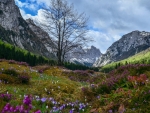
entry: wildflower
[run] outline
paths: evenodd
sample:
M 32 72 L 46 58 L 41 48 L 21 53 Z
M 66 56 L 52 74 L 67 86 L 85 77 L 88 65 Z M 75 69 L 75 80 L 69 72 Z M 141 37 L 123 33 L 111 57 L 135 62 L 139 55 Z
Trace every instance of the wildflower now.
M 47 88 L 45 88 L 46 93 L 47 92 Z
M 31 97 L 29 96 L 25 96 L 24 100 L 23 101 L 24 104 L 29 105 L 31 104 Z
M 113 113 L 113 111 L 111 110 L 107 111 L 110 113 Z
M 41 100 L 43 103 L 48 99 L 44 97 L 44 98 L 41 99 Z
M 73 113 L 73 112 L 72 108 L 69 113 Z

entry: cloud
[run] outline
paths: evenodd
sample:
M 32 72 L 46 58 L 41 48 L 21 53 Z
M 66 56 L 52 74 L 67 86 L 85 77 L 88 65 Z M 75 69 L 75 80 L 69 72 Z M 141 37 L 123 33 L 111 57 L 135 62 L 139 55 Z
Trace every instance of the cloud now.
M 90 36 L 94 37 L 95 41 L 92 45 L 94 45 L 100 48 L 100 50 L 104 53 L 111 44 L 115 41 L 121 38 L 121 36 L 125 34 L 135 30 L 146 31 L 150 31 L 150 21 L 149 23 L 150 17 L 150 1 L 148 0 L 66 0 L 69 4 L 73 3 L 74 5 L 74 9 L 75 9 L 80 13 L 84 12 L 89 18 L 88 24 L 90 28 L 94 28 L 95 29 L 90 29 L 89 36 Z M 29 2 L 30 2 L 30 6 L 31 8 L 31 4 L 42 5 L 46 5 L 50 3 L 49 0 L 25 0 Z M 35 18 L 42 19 L 42 17 L 41 10 L 39 10 L 36 16 L 32 17 Z M 20 3 L 19 0 L 15 0 L 17 1 L 19 6 L 25 7 L 27 5 L 24 3 Z M 24 14 L 25 17 L 29 17 L 29 15 Z
M 109 36 L 109 35 L 98 31 L 90 30 L 87 35 L 95 40 L 93 41 L 95 42 L 92 42 L 88 45 L 93 45 L 97 47 L 98 48 L 102 48 L 99 50 L 103 53 L 105 53 L 106 50 L 112 43 L 113 42 L 117 40 L 118 40 L 118 36 L 115 36 L 115 38 L 109 38 L 112 36 Z
M 30 14 L 26 14 L 26 12 L 24 10 L 20 9 L 20 12 L 24 19 L 32 18 L 33 16 Z

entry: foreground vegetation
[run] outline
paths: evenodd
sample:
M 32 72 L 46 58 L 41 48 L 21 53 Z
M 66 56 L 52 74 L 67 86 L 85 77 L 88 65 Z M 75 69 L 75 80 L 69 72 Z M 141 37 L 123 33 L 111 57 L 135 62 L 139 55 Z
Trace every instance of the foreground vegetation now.
M 102 67 L 101 67 L 100 71 L 105 72 L 109 72 L 115 69 L 116 69 L 121 66 L 129 64 L 150 64 L 150 48 L 148 48 L 148 49 L 137 54 L 133 56 L 123 60 L 116 62 L 111 63 L 106 65 Z
M 20 113 L 24 113 L 28 112 L 35 113 L 46 113 L 48 112 L 57 113 L 61 112 L 66 113 L 74 113 L 78 112 L 83 113 L 125 113 L 149 113 L 150 107 L 150 84 L 149 80 L 150 76 L 150 65 L 146 64 L 142 64 L 130 65 L 122 66 L 115 70 L 114 70 L 107 74 L 96 72 L 89 70 L 81 71 L 83 70 L 76 70 L 72 71 L 62 67 L 45 65 L 40 65 L 32 67 L 28 66 L 27 63 L 23 63 L 10 60 L 0 60 L 0 111 L 5 113 L 7 112 L 14 113 L 12 112 Z

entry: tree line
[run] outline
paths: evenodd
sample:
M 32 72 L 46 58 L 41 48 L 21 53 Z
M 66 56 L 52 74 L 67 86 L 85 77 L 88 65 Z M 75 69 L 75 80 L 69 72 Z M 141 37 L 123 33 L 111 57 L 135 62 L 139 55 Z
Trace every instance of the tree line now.
M 20 49 L 17 47 L 10 45 L 12 44 L 4 43 L 4 42 L 0 40 L 0 59 L 14 60 L 22 62 L 26 62 L 31 66 L 46 64 L 53 66 L 55 65 L 55 66 L 57 65 L 57 61 L 43 57 L 43 56 L 36 55 L 28 51 Z M 98 71 L 98 68 L 86 67 L 88 66 L 80 65 L 68 62 L 64 62 L 64 67 L 65 67 L 72 70 L 86 70 L 88 69 Z

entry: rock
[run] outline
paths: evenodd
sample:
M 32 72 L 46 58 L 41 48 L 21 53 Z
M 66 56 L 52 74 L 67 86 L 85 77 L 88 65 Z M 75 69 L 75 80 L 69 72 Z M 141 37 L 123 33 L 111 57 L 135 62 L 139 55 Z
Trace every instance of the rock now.
M 84 49 L 81 47 L 76 48 L 68 54 L 67 59 L 71 62 L 79 64 L 82 64 L 88 66 L 92 66 L 95 61 L 100 57 L 102 53 L 101 54 L 100 50 L 93 46 L 90 47 L 92 48 Z
M 49 58 L 53 58 L 55 57 L 53 53 L 52 52 L 51 45 L 52 47 L 52 42 L 51 42 L 47 33 L 39 27 L 34 24 L 32 20 L 27 20 L 27 23 L 21 16 L 19 8 L 16 6 L 14 0 L 1 0 L 0 3 L 0 35 L 1 35 L 0 39 L 6 42 L 10 43 L 23 49 L 25 49 L 36 54 L 44 56 Z M 4 31 L 6 35 L 7 33 L 7 36 L 4 35 Z
M 125 59 L 138 53 L 145 50 L 150 47 L 150 32 L 141 31 L 143 32 L 138 31 L 134 31 L 132 32 L 127 34 L 123 36 L 122 37 L 122 38 L 111 45 L 107 50 L 105 54 L 101 55 L 97 61 L 95 62 L 93 66 L 96 67 L 98 67 L 103 66 L 112 62 L 119 61 Z

